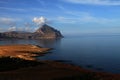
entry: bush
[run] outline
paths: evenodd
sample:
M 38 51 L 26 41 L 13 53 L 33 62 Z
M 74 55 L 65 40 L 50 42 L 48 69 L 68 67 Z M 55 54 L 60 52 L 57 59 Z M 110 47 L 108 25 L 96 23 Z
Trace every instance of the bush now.
M 11 57 L 0 57 L 0 71 L 6 71 L 18 69 L 20 68 L 31 67 L 43 64 L 43 63 L 36 61 L 25 60 L 23 59 Z

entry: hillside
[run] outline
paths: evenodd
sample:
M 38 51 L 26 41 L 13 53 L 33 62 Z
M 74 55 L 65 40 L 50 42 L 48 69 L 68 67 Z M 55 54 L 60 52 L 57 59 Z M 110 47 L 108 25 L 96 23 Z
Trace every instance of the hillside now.
M 9 38 L 22 39 L 44 39 L 42 38 L 47 39 L 49 39 L 62 38 L 63 36 L 60 31 L 57 30 L 50 26 L 46 24 L 43 25 L 38 29 L 34 32 L 33 33 L 29 32 L 24 32 L 16 31 L 12 31 L 1 33 L 0 34 L 0 38 Z

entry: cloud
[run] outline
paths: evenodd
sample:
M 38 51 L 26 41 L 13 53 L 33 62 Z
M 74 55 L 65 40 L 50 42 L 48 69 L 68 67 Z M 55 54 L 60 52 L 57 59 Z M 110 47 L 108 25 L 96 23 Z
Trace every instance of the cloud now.
M 62 5 L 57 5 L 55 6 L 62 10 L 66 10 L 64 6 Z
M 88 23 L 95 23 L 104 24 L 109 23 L 116 22 L 116 19 L 112 19 L 100 17 L 90 16 L 92 15 L 86 15 L 88 16 L 83 16 L 80 20 L 81 22 Z
M 41 26 L 45 24 L 52 24 L 54 21 L 54 19 L 52 19 L 48 20 L 48 19 L 42 16 L 40 17 L 35 17 L 31 20 L 36 24 L 32 24 L 34 27 L 34 29 L 30 31 L 35 31 Z
M 35 26 L 31 23 L 26 22 L 24 25 L 25 26 L 24 31 L 29 32 L 33 31 L 32 28 L 32 26 Z
M 1 16 L 0 21 L 14 21 L 14 19 L 10 18 L 6 18 L 2 17 Z
M 60 16 L 55 20 L 54 19 L 54 23 L 56 20 L 56 22 L 61 23 L 71 23 L 69 24 L 73 23 L 77 23 L 77 19 L 75 18 L 71 18 Z
M 16 8 L 4 7 L 0 7 L 0 10 L 8 10 L 17 11 L 21 11 L 22 12 L 28 10 L 26 9 L 27 10 L 20 8 Z
M 9 28 L 8 31 L 16 31 L 17 30 L 16 26 L 13 26 Z
M 45 2 L 41 0 L 37 0 L 44 8 L 46 5 L 46 3 Z
M 66 8 L 60 5 L 57 7 L 62 10 L 64 11 L 62 12 L 66 15 L 62 16 L 58 16 L 55 20 L 54 18 L 54 23 L 56 21 L 58 23 L 66 23 L 73 24 L 77 23 L 78 25 L 78 23 L 82 24 L 87 23 L 95 23 L 99 24 L 114 23 L 120 21 L 119 19 L 112 19 L 114 18 L 110 19 L 112 18 L 107 18 L 103 17 L 95 16 L 88 12 L 79 11 L 66 9 Z
M 40 17 L 34 17 L 32 21 L 38 25 L 42 25 L 47 23 L 47 19 L 42 16 Z
M 81 4 L 86 4 L 99 5 L 120 5 L 120 1 L 118 0 L 63 0 L 63 1 L 72 3 Z
M 32 32 L 32 29 L 31 24 L 27 23 L 26 23 L 22 26 L 14 25 L 9 27 L 7 31 L 23 31 L 28 32 Z
M 17 8 L 7 7 L 0 7 L 0 11 L 3 11 L 4 10 L 16 12 L 16 11 L 21 12 L 41 12 L 41 13 L 45 12 L 49 12 L 50 11 L 42 8 L 23 8 L 25 9 L 21 8 Z
M 0 17 L 0 25 L 3 25 L 12 26 L 16 24 L 16 22 L 22 20 L 19 18 L 14 18 L 4 17 Z
M 15 20 L 11 18 L 1 17 L 0 20 L 0 24 L 7 25 L 13 24 L 13 23 Z
M 32 28 L 33 24 L 31 23 L 25 22 L 27 23 L 21 23 L 21 20 L 23 19 L 17 18 L 12 18 L 4 17 L 0 17 L 0 26 L 1 26 L 3 27 L 1 31 L 4 30 L 2 31 L 24 31 L 31 32 L 32 30 Z M 4 28 L 3 26 L 5 26 Z
M 57 22 L 59 23 L 63 23 L 76 24 L 82 24 L 91 23 L 104 24 L 115 23 L 120 21 L 119 19 L 112 19 L 100 17 L 96 17 L 91 15 L 85 15 L 78 17 L 73 17 L 75 18 L 71 17 L 65 17 L 61 16 L 56 19 Z

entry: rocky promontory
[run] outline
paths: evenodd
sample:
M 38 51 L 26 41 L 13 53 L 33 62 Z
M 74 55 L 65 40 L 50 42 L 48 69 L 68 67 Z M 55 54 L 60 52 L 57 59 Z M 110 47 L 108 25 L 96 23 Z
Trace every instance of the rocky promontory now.
M 32 34 L 32 32 L 18 31 L 12 31 L 0 33 L 0 38 L 9 38 L 22 39 L 51 39 L 62 38 L 63 36 L 60 31 L 57 30 L 50 26 L 46 24 L 43 25 L 38 29 L 34 32 Z
M 35 57 L 42 55 L 52 49 L 50 48 L 43 48 L 39 46 L 35 45 L 25 44 L 18 44 L 14 45 L 1 45 L 0 48 L 0 57 L 7 57 L 8 56 L 13 57 L 20 58 L 28 60 L 35 60 L 36 58 Z

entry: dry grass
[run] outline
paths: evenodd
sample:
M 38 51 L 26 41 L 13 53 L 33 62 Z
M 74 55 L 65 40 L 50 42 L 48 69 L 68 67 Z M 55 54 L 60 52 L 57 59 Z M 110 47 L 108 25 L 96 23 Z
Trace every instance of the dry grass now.
M 50 48 L 42 48 L 38 46 L 34 45 L 3 45 L 1 46 L 0 47 L 0 56 L 8 56 L 21 58 L 29 60 L 35 60 L 35 58 L 33 57 L 41 55 L 46 52 L 50 50 Z

